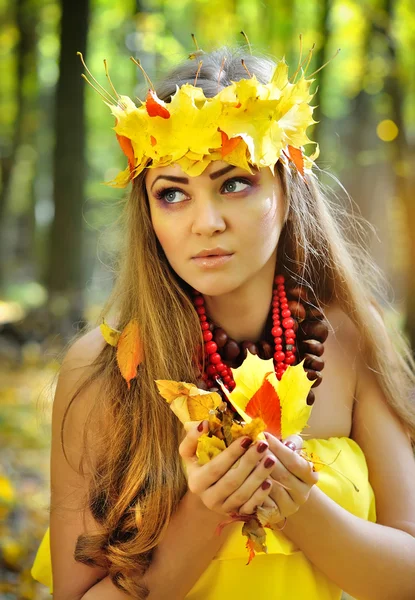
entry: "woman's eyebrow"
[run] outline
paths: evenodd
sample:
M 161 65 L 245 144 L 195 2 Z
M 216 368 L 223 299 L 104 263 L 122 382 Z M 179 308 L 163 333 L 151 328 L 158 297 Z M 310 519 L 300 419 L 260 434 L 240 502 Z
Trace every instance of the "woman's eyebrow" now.
M 151 187 L 151 191 L 153 189 L 154 185 L 159 179 L 163 179 L 179 183 L 188 184 L 189 182 L 188 178 L 175 176 L 159 175 L 154 181 Z M 236 167 L 232 165 L 229 165 L 209 175 L 210 179 L 214 180 L 223 175 L 235 169 Z

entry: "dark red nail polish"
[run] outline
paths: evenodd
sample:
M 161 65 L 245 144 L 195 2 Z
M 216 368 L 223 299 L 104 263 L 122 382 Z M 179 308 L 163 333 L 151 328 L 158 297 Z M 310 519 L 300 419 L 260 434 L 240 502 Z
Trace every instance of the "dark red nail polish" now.
M 266 490 L 270 488 L 271 486 L 271 482 L 266 480 L 262 483 L 261 488 L 264 490 Z
M 246 449 L 251 445 L 252 441 L 250 438 L 246 438 L 241 442 L 241 446 L 245 449 Z
M 292 451 L 296 451 L 296 445 L 291 441 L 287 441 L 285 444 L 285 446 L 292 450 Z
M 260 453 L 264 452 L 268 447 L 268 444 L 264 442 L 260 442 L 257 447 L 257 451 Z
M 200 422 L 200 423 L 197 428 L 199 432 L 202 432 L 203 430 L 204 425 L 204 421 Z
M 264 467 L 267 468 L 269 468 L 275 465 L 275 460 L 273 458 L 269 457 L 265 460 L 264 465 Z

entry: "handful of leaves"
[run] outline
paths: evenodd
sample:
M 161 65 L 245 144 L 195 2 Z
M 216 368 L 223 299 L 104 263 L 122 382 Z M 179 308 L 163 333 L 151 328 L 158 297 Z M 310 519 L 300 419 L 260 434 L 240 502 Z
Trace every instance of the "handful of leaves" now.
M 183 424 L 191 425 L 207 419 L 209 423 L 209 431 L 198 438 L 197 455 L 199 464 L 204 465 L 220 453 L 236 439 L 243 436 L 249 436 L 253 441 L 266 438 L 263 433 L 266 430 L 281 441 L 291 435 L 298 434 L 306 427 L 312 408 L 305 402 L 313 383 L 308 378 L 302 363 L 287 368 L 280 381 L 276 378 L 272 359 L 264 360 L 248 352 L 247 357 L 240 367 L 232 370 L 236 386 L 231 394 L 221 385 L 228 401 L 224 401 L 219 393 L 202 390 L 192 384 L 167 380 L 156 380 L 160 395 L 169 403 L 170 407 Z M 264 526 L 278 530 L 277 524 L 282 518 L 274 509 L 259 507 L 254 515 L 232 515 L 231 519 L 220 526 L 219 533 L 226 524 L 238 520 L 245 521 L 242 532 L 248 538 L 247 547 L 249 554 L 248 565 L 257 552 L 267 552 Z

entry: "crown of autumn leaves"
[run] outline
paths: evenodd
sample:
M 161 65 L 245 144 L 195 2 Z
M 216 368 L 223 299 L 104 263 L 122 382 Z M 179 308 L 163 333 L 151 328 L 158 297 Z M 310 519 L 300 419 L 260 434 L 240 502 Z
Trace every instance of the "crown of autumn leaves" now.
M 309 90 L 314 79 L 305 75 L 313 53 L 311 49 L 304 62 L 300 62 L 296 72 L 290 80 L 288 76 L 288 66 L 283 58 L 276 64 L 269 82 L 261 84 L 253 74 L 222 89 L 213 98 L 206 98 L 202 89 L 187 83 L 177 87 L 169 103 L 163 102 L 157 95 L 147 75 L 145 75 L 151 86 L 144 101 L 139 107 L 127 96 L 119 95 L 112 84 L 105 59 L 105 71 L 113 94 L 105 90 L 92 75 L 86 66 L 81 53 L 78 53 L 86 70 L 98 88 L 93 85 L 84 74 L 84 79 L 101 95 L 116 119 L 114 130 L 120 145 L 128 160 L 128 167 L 107 184 L 116 187 L 124 187 L 146 168 L 164 167 L 176 162 L 189 176 L 199 176 L 213 160 L 222 160 L 251 172 L 251 166 L 259 168 L 269 167 L 273 173 L 276 161 L 281 160 L 286 164 L 292 163 L 301 175 L 310 170 L 319 153 L 318 145 L 310 140 L 306 133 L 307 128 L 315 122 L 312 116 L 314 107 L 309 104 L 313 96 Z M 312 156 L 305 156 L 303 146 L 310 143 L 317 145 Z M 142 69 L 140 63 L 132 58 L 133 62 Z M 201 59 L 196 77 L 202 64 Z

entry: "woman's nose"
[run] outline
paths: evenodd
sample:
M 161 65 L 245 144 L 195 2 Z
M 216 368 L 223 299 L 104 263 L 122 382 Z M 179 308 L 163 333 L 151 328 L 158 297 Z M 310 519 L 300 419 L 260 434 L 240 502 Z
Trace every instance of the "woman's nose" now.
M 226 223 L 221 208 L 220 204 L 210 199 L 204 199 L 198 202 L 195 202 L 194 207 L 194 211 L 191 232 L 198 235 L 210 236 L 216 233 L 223 232 L 226 228 Z

